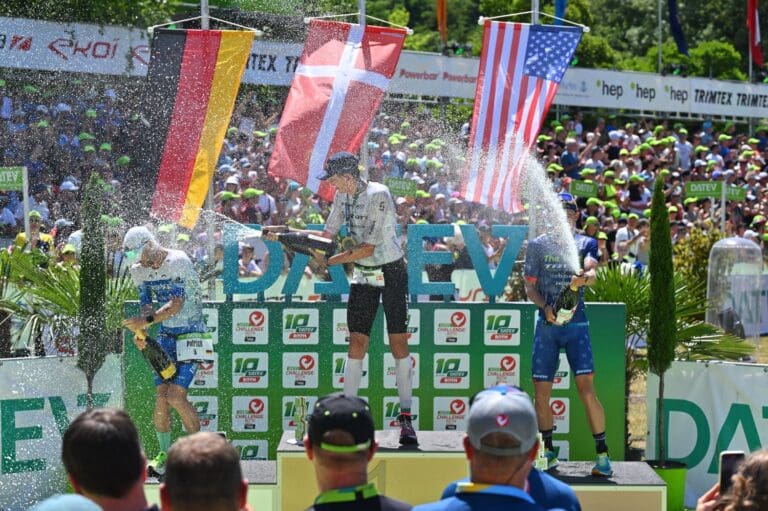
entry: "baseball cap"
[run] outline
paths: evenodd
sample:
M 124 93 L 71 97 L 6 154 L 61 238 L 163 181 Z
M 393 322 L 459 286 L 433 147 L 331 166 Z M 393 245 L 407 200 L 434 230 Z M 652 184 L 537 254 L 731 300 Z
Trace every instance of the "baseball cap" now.
M 123 247 L 126 253 L 135 251 L 138 252 L 148 242 L 155 241 L 154 235 L 150 232 L 148 228 L 144 226 L 137 226 L 129 229 L 124 236 Z
M 467 435 L 472 446 L 479 451 L 493 455 L 502 456 L 514 456 L 529 452 L 536 443 L 538 430 L 535 410 L 529 397 L 519 389 L 507 386 L 497 386 L 480 392 L 474 396 L 471 403 L 467 425 Z M 492 447 L 483 443 L 483 438 L 495 433 L 501 433 L 511 437 L 515 440 L 517 445 L 508 447 Z
M 308 420 L 308 436 L 313 445 L 327 451 L 339 453 L 352 453 L 368 450 L 374 442 L 375 427 L 370 408 L 365 399 L 355 396 L 348 396 L 342 393 L 334 393 L 320 398 L 316 403 Z M 353 439 L 353 445 L 341 445 L 333 444 L 323 441 L 323 437 L 328 431 L 339 430 L 349 433 Z
M 329 157 L 325 166 L 325 174 L 317 178 L 320 180 L 326 180 L 335 175 L 347 174 L 358 175 L 358 158 L 350 152 L 338 152 Z
M 67 243 L 63 248 L 61 252 L 63 254 L 72 253 L 76 253 L 76 248 L 73 244 Z
M 40 212 L 36 210 L 32 210 L 28 213 L 28 217 L 31 218 L 36 218 L 41 219 L 42 217 L 42 216 Z
M 263 190 L 252 188 L 248 188 L 241 193 L 242 197 L 247 198 L 252 198 L 264 194 Z
M 572 211 L 578 211 L 578 207 L 574 197 L 570 193 L 560 192 L 558 196 L 564 209 Z
M 73 183 L 69 181 L 65 181 L 61 184 L 60 189 L 60 191 L 76 191 L 80 189 Z

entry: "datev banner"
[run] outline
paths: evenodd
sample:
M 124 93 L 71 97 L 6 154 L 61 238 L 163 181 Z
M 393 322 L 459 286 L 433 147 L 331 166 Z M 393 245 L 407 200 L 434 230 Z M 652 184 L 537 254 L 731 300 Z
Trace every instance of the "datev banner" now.
M 0 464 L 0 510 L 26 510 L 34 503 L 53 494 L 66 491 L 66 478 L 60 459 L 62 435 L 72 420 L 86 408 L 86 381 L 84 373 L 76 367 L 77 357 L 47 357 L 4 360 L 0 367 L 0 444 L 2 448 L 2 460 Z M 121 359 L 119 355 L 109 355 L 97 375 L 94 383 L 96 407 L 123 407 Z
M 690 507 L 695 507 L 697 498 L 711 488 L 717 480 L 719 465 L 719 452 L 726 450 L 742 450 L 748 453 L 768 445 L 768 431 L 765 404 L 768 400 L 768 368 L 764 365 L 727 363 L 674 362 L 665 375 L 665 412 L 664 420 L 667 425 L 667 439 L 666 444 L 669 458 L 687 464 L 686 493 L 685 504 Z M 647 388 L 647 417 L 649 429 L 646 451 L 647 459 L 656 458 L 657 433 L 656 428 L 656 398 L 658 390 L 658 377 L 649 372 Z

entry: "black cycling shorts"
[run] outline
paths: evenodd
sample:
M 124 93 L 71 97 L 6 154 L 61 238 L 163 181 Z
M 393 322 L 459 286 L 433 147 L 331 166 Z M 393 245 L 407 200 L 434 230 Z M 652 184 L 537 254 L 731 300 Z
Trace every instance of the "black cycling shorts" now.
M 408 289 L 408 279 L 406 265 L 402 258 L 396 261 L 382 265 L 385 283 L 383 287 L 364 284 L 351 284 L 347 308 L 347 324 L 350 332 L 359 333 L 369 336 L 372 328 L 381 298 L 387 323 L 387 329 L 389 334 L 407 333 L 408 311 L 407 303 Z

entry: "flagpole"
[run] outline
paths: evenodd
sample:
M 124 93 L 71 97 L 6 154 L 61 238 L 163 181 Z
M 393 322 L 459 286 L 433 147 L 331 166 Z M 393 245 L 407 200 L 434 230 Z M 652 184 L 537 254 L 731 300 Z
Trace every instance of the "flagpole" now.
M 662 0 L 658 0 L 658 54 L 657 61 L 658 59 L 657 68 L 658 66 L 657 72 L 660 74 L 662 71 L 662 34 L 663 30 L 662 21 Z
M 539 22 L 539 15 L 540 5 L 539 0 L 532 0 L 531 5 L 532 12 L 531 17 L 531 24 L 538 24 Z
M 365 0 L 358 0 L 358 6 L 359 15 L 358 13 L 359 19 L 359 24 L 364 27 L 366 23 L 366 15 Z
M 215 243 L 214 236 L 215 226 L 210 219 L 206 227 L 207 259 L 208 264 L 215 268 Z M 209 30 L 210 26 L 209 13 L 209 5 L 208 0 L 201 0 L 200 7 L 201 18 L 200 22 L 202 30 Z M 214 194 L 215 172 L 210 181 L 204 209 L 212 212 L 215 210 L 214 199 Z M 215 300 L 215 286 L 216 279 L 213 277 L 208 280 L 208 300 L 212 301 Z

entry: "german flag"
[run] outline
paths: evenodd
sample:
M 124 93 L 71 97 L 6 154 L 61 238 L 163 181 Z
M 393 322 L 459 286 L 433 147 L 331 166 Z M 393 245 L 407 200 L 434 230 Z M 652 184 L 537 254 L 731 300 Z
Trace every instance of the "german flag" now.
M 253 42 L 253 32 L 244 31 L 196 30 L 157 30 L 154 35 L 145 100 L 145 114 L 150 125 L 141 159 L 148 182 L 141 183 L 146 191 L 154 190 L 150 214 L 157 219 L 173 222 L 190 229 L 194 227 L 208 191 L 231 117 L 237 93 Z

